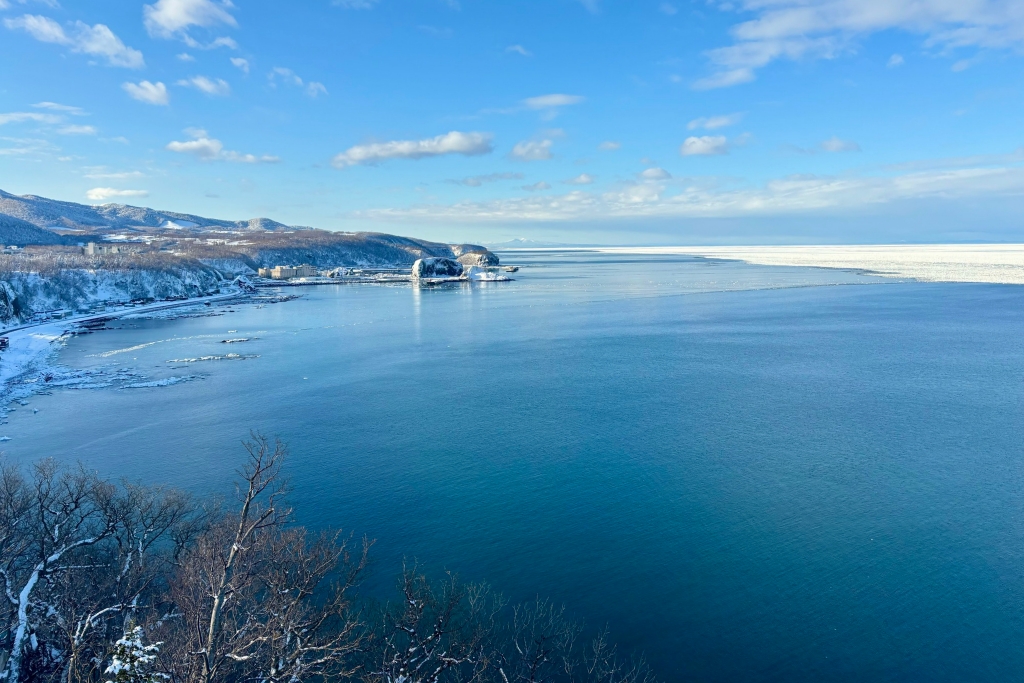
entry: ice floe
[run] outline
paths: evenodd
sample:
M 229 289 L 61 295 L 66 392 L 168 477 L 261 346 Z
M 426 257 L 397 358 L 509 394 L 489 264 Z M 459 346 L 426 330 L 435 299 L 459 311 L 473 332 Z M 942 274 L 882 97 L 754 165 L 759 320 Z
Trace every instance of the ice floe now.
M 699 247 L 616 247 L 587 249 L 603 253 L 668 255 L 681 254 L 742 261 L 763 265 L 817 267 L 865 271 L 879 276 L 937 282 L 1024 284 L 1024 244 L 934 244 L 930 245 L 886 245 Z

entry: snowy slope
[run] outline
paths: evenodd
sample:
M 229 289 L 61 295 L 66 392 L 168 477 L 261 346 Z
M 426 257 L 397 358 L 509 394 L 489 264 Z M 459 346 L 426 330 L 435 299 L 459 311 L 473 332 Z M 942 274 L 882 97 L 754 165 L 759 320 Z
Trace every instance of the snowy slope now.
M 109 204 L 94 206 L 56 200 L 30 195 L 18 196 L 0 190 L 0 215 L 8 216 L 44 229 L 53 228 L 91 231 L 104 228 L 123 229 L 138 228 L 199 230 L 278 231 L 304 229 L 288 226 L 266 218 L 257 218 L 240 221 L 213 219 L 194 215 L 119 204 Z

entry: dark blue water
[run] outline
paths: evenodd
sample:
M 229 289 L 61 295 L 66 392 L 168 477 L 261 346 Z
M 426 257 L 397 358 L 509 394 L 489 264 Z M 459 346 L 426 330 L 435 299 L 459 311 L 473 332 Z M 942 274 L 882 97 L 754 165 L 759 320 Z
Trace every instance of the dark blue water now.
M 6 451 L 19 460 L 51 455 L 130 477 L 225 493 L 247 429 L 256 427 L 288 441 L 295 507 L 305 523 L 340 525 L 377 538 L 371 591 L 389 585 L 403 557 L 493 584 L 514 599 L 548 595 L 595 624 L 607 623 L 622 646 L 643 649 L 661 676 L 669 681 L 1007 681 L 1024 677 L 1024 287 L 899 283 L 835 271 L 773 268 L 679 258 L 554 254 L 515 257 L 528 265 L 511 284 L 424 290 L 399 287 L 305 288 L 302 300 L 256 308 L 242 305 L 224 316 L 170 321 L 143 320 L 71 341 L 61 360 L 80 367 L 117 363 L 160 377 L 199 372 L 205 379 L 158 389 L 65 391 L 37 398 L 11 416 Z M 259 359 L 197 363 L 176 371 L 166 360 L 228 351 L 259 354 Z M 247 336 L 259 339 L 225 348 L 220 339 Z

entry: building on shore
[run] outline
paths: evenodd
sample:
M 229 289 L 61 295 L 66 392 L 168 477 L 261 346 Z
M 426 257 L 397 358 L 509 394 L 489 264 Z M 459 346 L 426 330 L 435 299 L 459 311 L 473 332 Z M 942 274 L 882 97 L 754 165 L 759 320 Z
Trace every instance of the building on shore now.
M 94 242 L 88 242 L 84 248 L 84 255 L 90 255 L 113 254 L 121 253 L 125 250 L 123 246 L 115 244 L 98 244 Z
M 314 277 L 318 274 L 317 269 L 313 266 L 306 264 L 298 266 L 276 266 L 272 268 L 260 268 L 258 272 L 259 277 L 282 280 L 295 278 Z

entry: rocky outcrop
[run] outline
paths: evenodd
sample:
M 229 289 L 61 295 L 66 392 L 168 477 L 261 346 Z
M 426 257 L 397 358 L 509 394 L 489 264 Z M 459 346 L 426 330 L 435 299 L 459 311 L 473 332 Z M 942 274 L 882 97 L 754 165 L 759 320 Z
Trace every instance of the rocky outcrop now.
M 489 251 L 484 247 L 479 245 L 469 244 L 454 244 L 450 246 L 451 250 L 455 257 L 458 257 L 471 252 L 484 252 Z
M 483 251 L 475 251 L 464 253 L 458 256 L 457 260 L 465 266 L 495 266 L 499 265 L 499 258 L 490 251 L 485 250 Z
M 463 265 L 457 261 L 448 258 L 438 257 L 430 257 L 416 260 L 412 267 L 412 276 L 415 278 L 439 278 L 460 277 L 463 272 Z
M 0 322 L 7 323 L 18 319 L 19 315 L 19 307 L 16 303 L 17 295 L 7 282 L 0 281 Z

